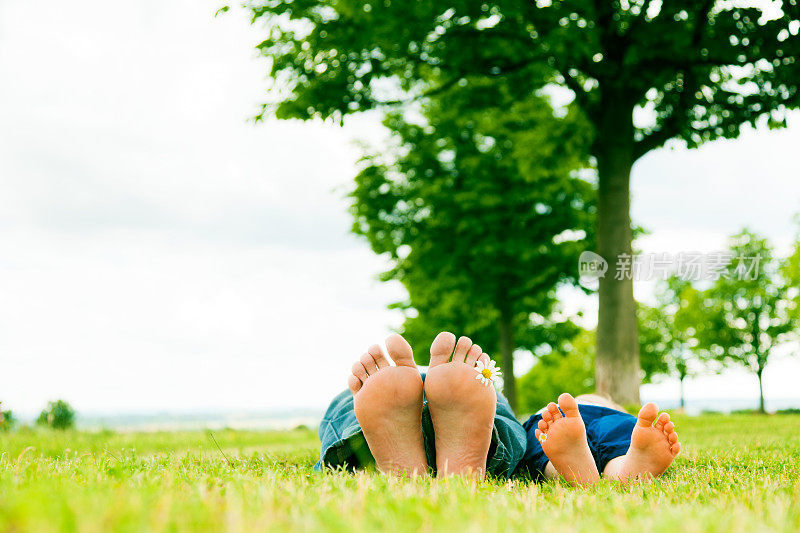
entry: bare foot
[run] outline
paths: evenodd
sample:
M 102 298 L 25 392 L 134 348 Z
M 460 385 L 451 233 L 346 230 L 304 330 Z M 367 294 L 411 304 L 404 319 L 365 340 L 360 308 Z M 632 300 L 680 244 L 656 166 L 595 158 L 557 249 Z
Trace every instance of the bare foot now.
M 599 478 L 599 474 L 587 441 L 585 425 L 580 415 L 577 402 L 569 393 L 562 393 L 558 399 L 558 405 L 551 402 L 542 413 L 542 417 L 535 432 L 535 436 L 539 440 L 546 455 L 559 474 L 570 484 L 585 486 L 596 482 Z
M 653 403 L 648 403 L 640 409 L 636 425 L 632 433 L 630 446 L 626 454 L 611 460 L 607 465 L 603 473 L 605 477 L 616 479 L 625 483 L 637 480 L 648 480 L 663 474 L 681 450 L 674 424 L 667 413 L 663 413 L 658 417 L 658 406 Z
M 429 406 L 435 434 L 436 460 L 437 471 L 439 476 L 464 475 L 482 478 L 485 474 L 487 457 L 490 445 L 496 407 L 496 394 L 492 385 L 485 385 L 476 379 L 475 365 L 478 360 L 488 363 L 490 358 L 467 337 L 461 337 L 456 345 L 456 338 L 452 333 L 442 332 L 436 338 L 431 347 L 431 360 L 424 387 Z M 452 353 L 454 359 L 449 362 Z
M 354 410 L 370 450 L 380 471 L 386 473 L 427 474 L 428 468 L 421 425 L 423 392 L 422 380 L 414 362 L 411 348 L 402 336 L 394 334 L 386 339 L 387 352 L 397 366 L 391 366 L 382 353 L 378 345 L 373 345 L 353 366 L 348 382 L 351 391 L 354 395 Z

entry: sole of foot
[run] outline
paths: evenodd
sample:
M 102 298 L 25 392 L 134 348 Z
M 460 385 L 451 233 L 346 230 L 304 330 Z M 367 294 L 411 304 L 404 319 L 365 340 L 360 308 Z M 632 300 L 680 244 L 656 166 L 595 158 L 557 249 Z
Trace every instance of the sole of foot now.
M 604 471 L 603 476 L 626 483 L 637 481 L 647 481 L 664 473 L 680 452 L 681 448 L 674 424 L 667 413 L 658 414 L 658 406 L 653 403 L 648 403 L 642 407 L 638 414 L 637 421 L 632 433 L 630 446 L 626 454 L 616 458 L 609 462 Z
M 436 337 L 431 347 L 431 360 L 424 387 L 435 432 L 436 463 L 437 475 L 441 477 L 459 475 L 480 478 L 484 477 L 493 428 L 497 398 L 493 385 L 483 385 L 476 377 L 475 365 L 478 360 L 488 363 L 490 358 L 467 337 L 462 337 L 457 341 L 453 333 L 443 332 Z
M 599 480 L 599 473 L 587 441 L 585 425 L 580 415 L 577 402 L 569 393 L 562 393 L 558 399 L 558 404 L 551 402 L 542 413 L 542 417 L 535 432 L 535 436 L 539 440 L 546 455 L 557 472 L 569 483 L 574 486 L 587 486 Z
M 347 383 L 354 396 L 354 410 L 378 470 L 385 473 L 394 473 L 404 475 L 428 475 L 428 466 L 424 446 L 421 422 L 423 397 L 423 386 L 421 377 L 414 362 L 411 347 L 400 335 L 391 335 L 385 342 L 388 354 L 397 366 L 391 366 L 378 345 L 373 345 L 353 366 Z

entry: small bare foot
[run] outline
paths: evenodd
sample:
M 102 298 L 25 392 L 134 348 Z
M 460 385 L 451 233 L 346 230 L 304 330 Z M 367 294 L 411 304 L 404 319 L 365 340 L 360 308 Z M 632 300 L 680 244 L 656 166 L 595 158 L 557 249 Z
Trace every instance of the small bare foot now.
M 604 476 L 612 479 L 616 479 L 625 483 L 637 480 L 648 480 L 663 474 L 679 453 L 681 448 L 674 424 L 667 413 L 662 413 L 658 417 L 658 406 L 653 403 L 648 403 L 641 408 L 638 415 L 638 419 L 632 433 L 630 446 L 626 454 L 610 461 L 604 470 Z
M 437 471 L 439 476 L 464 475 L 482 478 L 485 474 L 487 457 L 490 445 L 496 407 L 496 394 L 492 385 L 485 385 L 476 379 L 475 365 L 478 360 L 488 363 L 490 358 L 467 337 L 461 337 L 457 342 L 453 333 L 443 332 L 436 337 L 431 347 L 431 360 L 424 387 L 429 406 L 435 434 L 436 460 Z
M 596 482 L 599 478 L 599 474 L 587 441 L 585 425 L 580 415 L 577 402 L 569 393 L 562 393 L 558 399 L 558 405 L 551 402 L 544 410 L 535 435 L 539 440 L 546 455 L 559 474 L 571 484 L 585 486 Z
M 353 366 L 347 383 L 354 396 L 354 410 L 378 469 L 385 473 L 427 474 L 428 468 L 424 446 L 421 422 L 423 394 L 422 380 L 413 359 L 411 348 L 401 336 L 395 334 L 386 339 L 387 352 L 397 366 L 391 366 L 382 353 L 378 345 L 373 345 Z

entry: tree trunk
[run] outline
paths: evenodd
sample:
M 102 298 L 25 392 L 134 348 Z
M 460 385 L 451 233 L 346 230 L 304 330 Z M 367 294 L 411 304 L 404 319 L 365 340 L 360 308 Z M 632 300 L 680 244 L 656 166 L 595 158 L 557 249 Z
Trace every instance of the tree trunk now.
M 685 409 L 685 388 L 684 390 L 685 379 L 686 375 L 682 374 L 681 376 L 680 374 L 680 407 L 681 409 Z
M 513 317 L 511 313 L 507 311 L 501 311 L 499 326 L 500 347 L 501 355 L 501 368 L 503 380 L 503 393 L 511 406 L 512 410 L 516 411 L 517 405 L 516 384 L 514 372 L 513 357 L 514 348 Z
M 631 270 L 620 272 L 622 279 L 618 279 L 617 262 L 621 255 L 632 256 L 632 235 L 630 215 L 630 175 L 633 164 L 632 108 L 628 108 L 624 103 L 616 104 L 611 101 L 599 121 L 595 152 L 597 156 L 599 184 L 597 234 L 598 252 L 608 263 L 608 270 L 599 282 L 599 308 L 597 332 L 596 373 L 597 392 L 623 404 L 639 404 L 640 372 L 638 334 Z
M 757 372 L 758 381 L 759 385 L 759 411 L 762 415 L 766 413 L 765 406 L 764 394 L 763 389 L 763 368 L 759 368 Z

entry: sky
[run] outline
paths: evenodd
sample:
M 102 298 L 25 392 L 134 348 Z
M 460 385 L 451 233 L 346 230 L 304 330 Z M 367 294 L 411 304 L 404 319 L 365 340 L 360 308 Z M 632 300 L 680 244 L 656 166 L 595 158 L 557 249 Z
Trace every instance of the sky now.
M 355 140 L 378 143 L 385 135 L 375 114 L 353 117 L 342 127 L 329 123 L 268 120 L 260 125 L 251 121 L 265 97 L 266 67 L 253 48 L 264 36 L 236 9 L 214 19 L 219 3 L 205 0 L 70 3 L 51 1 L 0 0 L 0 335 L 0 402 L 23 415 L 37 412 L 49 399 L 66 398 L 82 413 L 231 410 L 318 409 L 345 386 L 348 368 L 367 346 L 385 337 L 402 319 L 386 305 L 405 296 L 401 287 L 376 280 L 386 263 L 350 232 L 346 197 L 360 153 Z M 796 233 L 792 216 L 800 210 L 797 148 L 800 144 L 800 116 L 793 114 L 789 129 L 748 131 L 738 140 L 715 142 L 698 150 L 662 149 L 643 157 L 633 171 L 633 219 L 651 232 L 639 244 L 644 252 L 712 251 L 723 248 L 726 236 L 746 225 L 768 236 L 780 248 L 787 249 Z M 757 395 L 754 378 L 737 371 L 693 380 L 686 389 L 690 397 Z M 765 373 L 768 398 L 795 397 L 798 360 L 780 353 Z M 645 397 L 667 397 L 677 392 L 672 381 L 642 388 Z M 593 308 L 595 301 L 567 296 L 566 306 Z M 636 294 L 646 300 L 650 289 L 642 283 Z M 518 372 L 531 363 L 522 358 Z

